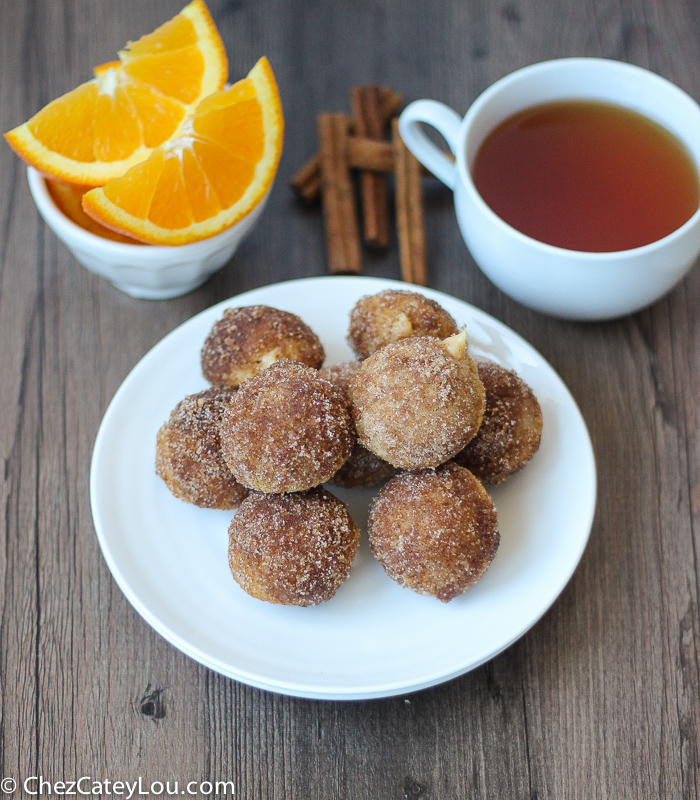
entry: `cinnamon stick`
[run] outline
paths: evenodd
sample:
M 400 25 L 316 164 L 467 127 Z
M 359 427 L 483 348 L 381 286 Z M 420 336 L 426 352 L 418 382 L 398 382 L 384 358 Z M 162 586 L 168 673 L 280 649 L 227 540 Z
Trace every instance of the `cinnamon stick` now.
M 318 153 L 309 159 L 293 177 L 290 182 L 290 186 L 305 203 L 312 204 L 320 198 L 320 161 Z M 395 116 L 403 103 L 403 97 L 388 87 L 378 86 L 380 114 L 384 127 Z M 355 132 L 351 127 L 350 133 Z
M 371 170 L 377 172 L 393 172 L 395 156 L 393 145 L 389 142 L 377 141 L 356 136 L 349 136 L 347 140 L 347 156 L 348 164 L 351 169 Z M 320 155 L 314 155 L 297 174 L 290 183 L 301 199 L 310 204 L 316 203 L 320 196 Z M 421 165 L 421 176 L 431 176 L 430 172 Z
M 382 248 L 388 246 L 389 238 L 388 209 L 386 180 L 383 174 L 367 170 L 361 170 L 359 178 L 360 190 L 362 202 L 362 210 L 364 241 L 369 247 Z M 352 87 L 350 94 L 350 102 L 355 132 L 361 137 L 381 141 L 384 131 L 385 123 L 381 117 L 379 87 L 374 85 L 363 87 Z
M 369 170 L 377 172 L 392 172 L 394 168 L 394 149 L 392 143 L 351 136 L 348 139 L 348 150 L 347 155 L 349 166 L 356 169 Z
M 320 114 L 317 121 L 320 157 L 320 182 L 326 238 L 329 271 L 333 274 L 352 273 L 357 274 L 361 273 L 361 255 L 353 186 L 351 180 L 347 158 L 348 118 L 342 114 Z
M 290 182 L 290 186 L 302 200 L 309 204 L 315 203 L 320 198 L 320 156 L 316 153 L 293 177 Z
M 425 255 L 425 241 L 420 164 L 407 148 L 400 136 L 397 118 L 392 123 L 392 138 L 395 155 L 395 196 L 397 230 L 402 278 L 405 282 L 427 286 L 427 275 Z
M 403 103 L 403 96 L 386 86 L 378 86 L 379 93 L 380 113 L 385 127 L 393 117 L 396 116 Z

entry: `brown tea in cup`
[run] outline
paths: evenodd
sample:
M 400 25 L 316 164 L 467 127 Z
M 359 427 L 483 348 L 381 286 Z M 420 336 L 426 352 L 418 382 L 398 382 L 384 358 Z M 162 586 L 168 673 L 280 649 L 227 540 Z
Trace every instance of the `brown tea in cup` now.
M 590 252 L 614 252 L 643 246 L 667 236 L 693 216 L 700 203 L 700 182 L 693 160 L 682 143 L 668 130 L 640 113 L 609 103 L 567 100 L 537 105 L 518 112 L 497 126 L 481 144 L 471 169 L 474 184 L 488 206 L 513 228 L 539 241 L 562 248 Z

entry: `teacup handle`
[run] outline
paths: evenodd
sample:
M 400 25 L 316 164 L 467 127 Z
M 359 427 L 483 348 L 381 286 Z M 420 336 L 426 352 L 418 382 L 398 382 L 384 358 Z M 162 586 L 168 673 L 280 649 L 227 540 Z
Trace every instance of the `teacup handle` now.
M 459 135 L 462 120 L 454 110 L 438 101 L 424 99 L 410 103 L 401 114 L 399 120 L 399 130 L 404 143 L 413 154 L 429 171 L 450 188 L 454 190 L 457 180 L 456 166 L 437 145 L 428 138 L 418 123 L 426 123 L 435 128 L 445 139 L 452 153 L 456 156 L 458 147 Z

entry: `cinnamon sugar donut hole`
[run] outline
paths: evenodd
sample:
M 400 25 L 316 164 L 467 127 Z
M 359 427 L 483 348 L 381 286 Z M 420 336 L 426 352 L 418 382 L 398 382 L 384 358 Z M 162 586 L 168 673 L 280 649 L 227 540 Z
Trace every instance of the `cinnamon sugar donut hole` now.
M 320 377 L 317 371 L 297 362 L 282 361 L 274 364 L 258 375 L 245 381 L 224 413 L 220 428 L 223 457 L 237 480 L 248 488 L 270 493 L 297 492 L 317 486 L 331 478 L 348 458 L 352 450 L 355 438 L 351 419 L 344 394 L 330 382 Z
M 329 482 L 344 488 L 356 488 L 374 485 L 394 474 L 394 467 L 368 450 L 356 439 L 351 455 Z M 330 381 L 342 391 L 349 403 L 349 389 L 350 383 L 361 367 L 361 361 L 352 361 L 321 368 L 318 374 Z
M 377 294 L 362 297 L 351 311 L 348 341 L 353 350 L 359 358 L 364 359 L 389 343 L 413 336 L 428 336 L 444 339 L 456 333 L 458 329 L 454 320 L 437 302 L 418 293 L 404 290 L 386 290 Z
M 435 597 L 444 603 L 452 600 L 479 580 L 492 562 L 500 541 L 496 511 L 488 494 L 476 477 L 452 461 L 437 468 L 402 473 L 392 478 L 381 491 L 371 506 L 369 521 L 369 535 L 371 550 L 389 576 L 399 584 L 418 593 Z
M 158 432 L 156 442 L 156 471 L 173 494 L 180 499 L 203 508 L 236 509 L 249 492 L 237 482 L 224 461 L 220 445 L 219 426 L 225 407 L 235 394 L 235 390 L 225 388 L 214 387 L 184 398 L 171 413 L 169 418 Z
M 541 438 L 543 420 L 540 405 L 531 389 L 516 373 L 491 362 L 477 362 L 479 376 L 485 388 L 486 398 L 486 407 L 483 421 L 476 435 L 462 451 L 455 456 L 455 461 L 470 470 L 481 480 L 493 485 L 500 484 L 524 466 L 538 450 Z
M 324 351 L 320 341 L 310 327 L 294 314 L 265 306 L 252 306 L 226 309 L 222 319 L 216 322 L 206 339 L 201 352 L 201 366 L 204 377 L 212 384 L 238 387 L 245 379 L 258 374 L 273 363 L 286 359 L 303 363 L 313 368 L 320 368 L 324 358 Z
M 356 440 L 350 456 L 343 466 L 336 472 L 329 482 L 337 486 L 348 489 L 359 488 L 373 486 L 395 474 L 395 468 L 390 464 L 369 451 Z
M 300 493 L 270 495 L 254 492 L 242 503 L 229 528 L 229 564 L 233 577 L 245 592 L 258 599 L 284 605 L 311 606 L 329 600 L 347 578 L 358 547 L 360 535 L 344 503 L 321 487 Z
M 478 430 L 485 408 L 484 388 L 479 378 L 476 365 L 466 351 L 466 333 L 462 332 L 442 342 L 431 337 L 409 338 L 387 345 L 365 360 L 350 386 L 351 408 L 359 441 L 369 450 L 395 467 L 403 469 L 415 469 L 439 466 L 464 448 Z

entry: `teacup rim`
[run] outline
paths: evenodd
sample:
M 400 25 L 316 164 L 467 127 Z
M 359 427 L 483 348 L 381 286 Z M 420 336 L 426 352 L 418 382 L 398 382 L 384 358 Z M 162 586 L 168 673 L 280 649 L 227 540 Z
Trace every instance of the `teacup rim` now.
M 616 60 L 596 57 L 566 57 L 537 62 L 524 66 L 505 75 L 482 91 L 469 107 L 460 124 L 457 153 L 455 153 L 456 167 L 459 180 L 455 190 L 456 195 L 459 185 L 470 194 L 472 199 L 491 220 L 520 242 L 540 248 L 547 253 L 581 261 L 614 262 L 653 253 L 685 235 L 688 230 L 700 224 L 700 203 L 692 216 L 684 223 L 666 236 L 639 247 L 613 251 L 586 251 L 569 249 L 545 243 L 519 231 L 504 220 L 491 209 L 478 192 L 467 167 L 466 147 L 468 134 L 476 116 L 491 97 L 504 88 L 522 78 L 523 73 L 545 72 L 563 64 L 574 65 L 579 64 L 589 66 L 593 64 L 625 72 L 654 81 L 665 90 L 670 90 L 678 97 L 691 104 L 700 119 L 700 105 L 686 92 L 671 81 L 643 67 Z M 700 159 L 691 155 L 700 181 Z M 632 110 L 638 109 L 623 105 Z

